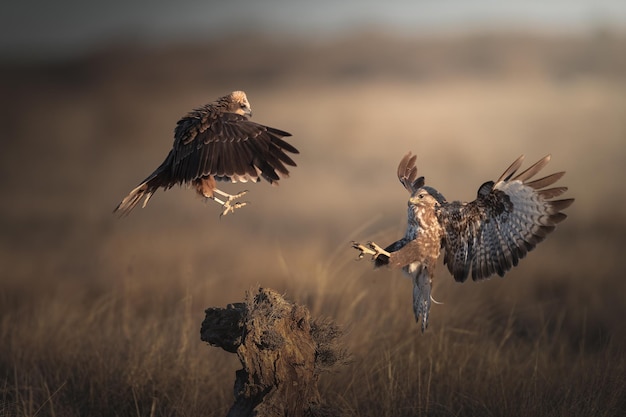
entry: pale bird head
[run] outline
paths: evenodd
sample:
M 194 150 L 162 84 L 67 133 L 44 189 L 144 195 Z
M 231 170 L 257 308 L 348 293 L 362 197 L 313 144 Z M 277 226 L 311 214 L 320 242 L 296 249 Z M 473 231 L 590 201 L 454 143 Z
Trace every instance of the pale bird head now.
M 230 102 L 229 111 L 235 113 L 245 116 L 252 117 L 252 111 L 245 92 L 241 91 L 235 91 L 230 94 Z

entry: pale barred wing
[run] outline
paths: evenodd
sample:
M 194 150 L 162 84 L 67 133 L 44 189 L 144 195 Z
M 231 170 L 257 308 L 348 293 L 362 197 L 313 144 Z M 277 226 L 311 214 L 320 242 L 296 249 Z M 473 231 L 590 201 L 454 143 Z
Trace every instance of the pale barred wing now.
M 172 152 L 171 178 L 174 183 L 189 182 L 201 177 L 212 175 L 218 180 L 224 180 L 244 182 L 250 180 L 256 182 L 261 177 L 272 183 L 283 177 L 287 177 L 289 172 L 286 166 L 296 166 L 295 162 L 285 152 L 296 154 L 300 152 L 281 138 L 292 136 L 287 132 L 250 121 L 245 117 L 237 114 L 212 112 L 210 105 L 190 113 L 178 122 L 175 132 L 175 140 Z
M 553 184 L 564 175 L 563 171 L 535 180 L 531 180 L 551 159 L 547 156 L 517 176 L 513 177 L 523 161 L 523 155 L 509 167 L 495 184 L 491 181 L 479 187 L 477 199 L 469 203 L 444 203 L 438 215 L 440 221 L 446 232 L 442 243 L 445 251 L 444 262 L 457 281 L 465 281 L 470 273 L 474 280 L 484 279 L 496 273 L 502 276 L 549 234 L 555 229 L 556 224 L 564 220 L 567 216 L 561 211 L 571 205 L 574 199 L 551 200 L 567 191 L 566 187 L 545 188 Z
M 409 151 L 401 160 L 398 166 L 397 172 L 398 178 L 404 187 L 411 194 L 424 185 L 424 177 L 417 177 L 417 169 L 415 164 L 417 156 L 413 154 Z

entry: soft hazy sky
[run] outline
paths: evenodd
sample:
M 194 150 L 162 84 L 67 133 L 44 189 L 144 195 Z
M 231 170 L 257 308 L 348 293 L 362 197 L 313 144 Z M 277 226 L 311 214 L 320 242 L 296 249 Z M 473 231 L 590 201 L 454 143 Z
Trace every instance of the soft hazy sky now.
M 239 0 L 219 1 L 183 0 L 175 1 L 153 0 L 82 0 L 16 0 L 3 2 L 0 6 L 0 57 L 45 55 L 50 56 L 78 53 L 94 46 L 127 39 L 155 41 L 182 40 L 189 36 L 210 37 L 222 33 L 257 30 L 275 34 L 294 33 L 321 36 L 362 27 L 392 28 L 401 31 L 424 31 L 458 29 L 481 27 L 538 27 L 544 29 L 561 29 L 596 27 L 603 25 L 624 27 L 626 23 L 626 0 L 385 0 Z

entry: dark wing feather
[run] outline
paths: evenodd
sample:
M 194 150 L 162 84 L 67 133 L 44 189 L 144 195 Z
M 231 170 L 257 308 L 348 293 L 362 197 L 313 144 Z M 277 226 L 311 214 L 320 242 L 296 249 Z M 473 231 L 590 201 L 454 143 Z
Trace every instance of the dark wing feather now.
M 556 173 L 534 181 L 528 181 L 535 175 L 549 162 L 551 157 L 547 156 L 517 176 L 513 177 L 521 165 L 522 157 L 517 160 L 507 169 L 496 183 L 490 182 L 483 184 L 479 189 L 477 199 L 469 203 L 443 203 L 438 212 L 438 218 L 445 231 L 443 246 L 445 251 L 444 262 L 457 281 L 465 281 L 471 272 L 472 278 L 476 280 L 483 279 L 495 274 L 502 276 L 550 233 L 554 230 L 556 224 L 565 219 L 566 215 L 560 212 L 573 203 L 574 199 L 549 200 L 565 192 L 567 187 L 541 189 L 554 184 L 564 173 Z
M 256 182 L 261 176 L 271 183 L 289 175 L 288 166 L 297 166 L 285 152 L 297 154 L 298 150 L 282 139 L 291 135 L 287 132 L 255 123 L 238 114 L 217 112 L 209 105 L 190 113 L 178 122 L 175 133 L 171 170 L 173 183 L 185 183 L 204 176 L 213 175 L 219 180 L 251 180 Z

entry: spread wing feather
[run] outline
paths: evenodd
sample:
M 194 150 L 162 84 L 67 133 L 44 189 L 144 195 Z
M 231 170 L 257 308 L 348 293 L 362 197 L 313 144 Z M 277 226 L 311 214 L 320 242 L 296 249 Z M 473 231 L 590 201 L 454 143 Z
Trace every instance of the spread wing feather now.
M 399 164 L 397 171 L 398 178 L 406 190 L 411 194 L 424 185 L 424 177 L 417 177 L 417 169 L 415 164 L 417 156 L 413 154 L 409 151 L 402 159 Z
M 287 166 L 296 166 L 295 162 L 285 153 L 299 153 L 297 149 L 282 139 L 291 135 L 287 132 L 250 121 L 245 117 L 234 113 L 223 113 L 213 112 L 209 106 L 190 113 L 179 121 L 176 128 L 172 159 L 172 183 L 189 182 L 203 176 L 213 175 L 219 180 L 237 181 L 243 179 L 257 182 L 261 176 L 271 183 L 289 174 Z
M 523 157 L 518 158 L 502 175 L 496 183 L 490 182 L 483 184 L 479 189 L 477 199 L 469 203 L 451 202 L 442 204 L 437 214 L 440 222 L 445 231 L 442 243 L 445 251 L 444 262 L 457 281 L 465 281 L 470 274 L 474 280 L 484 279 L 494 274 L 502 276 L 550 233 L 554 230 L 556 224 L 565 219 L 566 215 L 560 211 L 570 206 L 574 199 L 549 200 L 565 192 L 567 187 L 544 188 L 553 184 L 563 176 L 562 172 L 549 175 L 540 179 L 528 181 L 534 176 L 549 162 L 551 156 L 547 156 L 513 178 L 522 163 Z

